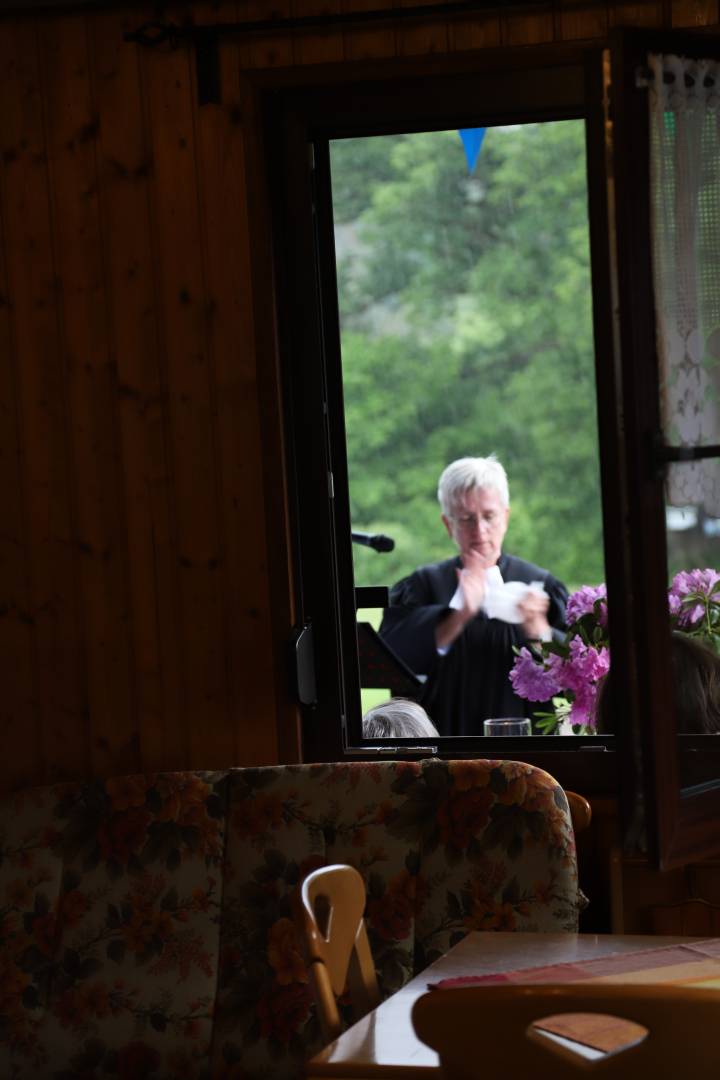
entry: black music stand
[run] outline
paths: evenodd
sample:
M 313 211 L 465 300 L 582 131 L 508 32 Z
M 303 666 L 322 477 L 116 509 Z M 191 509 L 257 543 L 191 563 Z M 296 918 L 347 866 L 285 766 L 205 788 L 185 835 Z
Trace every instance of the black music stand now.
M 389 689 L 392 696 L 397 696 L 417 699 L 421 692 L 423 683 L 380 637 L 369 622 L 357 622 L 357 631 L 360 673 L 360 684 L 362 688 L 376 688 Z

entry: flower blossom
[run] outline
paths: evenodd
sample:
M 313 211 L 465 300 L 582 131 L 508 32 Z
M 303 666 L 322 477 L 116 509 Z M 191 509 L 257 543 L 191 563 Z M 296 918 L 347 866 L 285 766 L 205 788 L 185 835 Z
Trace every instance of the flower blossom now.
M 571 711 L 568 718 L 571 724 L 595 727 L 595 706 L 598 680 L 607 674 L 610 664 L 610 653 L 607 647 L 598 648 L 588 645 L 579 637 L 574 637 L 569 644 L 569 655 L 561 664 L 557 674 L 564 689 L 571 692 L 573 696 Z
M 591 733 L 587 730 L 596 728 L 596 711 L 595 706 L 597 695 L 597 685 L 588 683 L 575 693 L 568 718 L 568 722 L 571 726 L 580 725 L 585 728 L 585 733 Z
M 670 613 L 677 618 L 678 626 L 687 629 L 691 628 L 705 617 L 708 603 L 720 604 L 720 574 L 711 568 L 679 572 L 673 579 L 668 596 Z M 697 598 L 695 603 L 689 602 L 690 598 Z
M 549 669 L 539 662 L 526 647 L 523 647 L 516 658 L 510 674 L 510 680 L 515 691 L 519 696 L 528 700 L 545 702 L 560 691 L 562 685 L 557 680 L 555 672 L 557 657 L 553 656 L 549 657 L 547 661 Z
M 569 597 L 567 605 L 567 620 L 569 624 L 573 624 L 586 614 L 595 614 L 595 604 L 598 600 L 603 601 L 598 610 L 598 620 L 601 626 L 607 626 L 607 616 L 606 587 L 604 583 L 596 587 L 590 586 L 583 586 Z
M 609 669 L 610 659 L 609 649 L 605 647 L 598 648 L 588 645 L 579 637 L 574 637 L 569 644 L 569 656 L 561 664 L 561 668 L 558 674 L 563 688 L 578 692 L 589 683 L 595 682 L 606 674 Z

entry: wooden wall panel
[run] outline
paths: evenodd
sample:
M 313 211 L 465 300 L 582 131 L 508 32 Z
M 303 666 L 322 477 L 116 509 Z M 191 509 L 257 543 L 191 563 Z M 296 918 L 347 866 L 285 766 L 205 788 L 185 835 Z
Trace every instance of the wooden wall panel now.
M 659 27 L 663 25 L 663 5 L 661 1 L 646 0 L 642 3 L 618 2 L 610 5 L 609 20 L 611 26 L 626 27 Z
M 240 50 L 242 68 L 266 68 L 290 66 L 294 63 L 294 39 L 290 35 L 279 33 L 253 33 L 240 40 Z M 237 8 L 239 17 L 244 22 L 261 22 L 276 18 L 288 18 L 292 15 L 291 0 L 247 0 Z M 227 21 L 230 8 L 226 6 L 223 10 Z
M 407 26 L 400 25 L 396 33 L 396 47 L 398 56 L 411 55 L 419 55 L 437 52 L 442 53 L 448 52 L 448 41 L 449 27 L 447 22 L 437 19 L 428 19 L 411 20 Z M 399 0 L 398 7 L 423 7 L 422 0 Z M 436 0 L 426 0 L 426 3 L 434 3 Z
M 718 22 L 718 0 L 672 0 L 671 17 L 673 28 L 686 28 L 691 29 L 709 25 Z
M 22 481 L 22 449 L 20 428 L 17 359 L 11 315 L 11 291 L 7 275 L 4 244 L 0 242 L 0 491 L 2 495 L 2 523 L 0 527 L 0 651 L 3 693 L 0 697 L 0 760 L 9 762 L 13 783 L 25 784 L 41 772 L 40 733 L 34 700 L 34 636 L 28 573 L 28 549 L 26 540 L 25 497 Z M 0 166 L 0 240 L 8 235 L 3 217 L 7 212 L 7 201 L 3 194 L 3 172 Z M 13 150 L 2 142 L 0 155 L 11 154 Z
M 154 166 L 152 213 L 154 224 L 154 258 L 163 329 L 162 359 L 167 396 L 166 413 L 172 462 L 172 527 L 170 556 L 179 567 L 178 612 L 181 647 L 181 679 L 182 691 L 172 762 L 199 761 L 205 755 L 204 741 L 229 722 L 227 674 L 224 659 L 218 519 L 217 465 L 214 426 L 215 399 L 210 338 L 197 172 L 197 148 L 189 50 L 142 55 Z
M 552 12 L 547 12 L 535 13 L 509 14 L 501 16 L 501 39 L 503 46 L 514 47 L 531 45 L 546 44 L 555 40 L 555 26 Z
M 151 241 L 150 184 L 154 169 L 144 120 L 139 51 L 123 42 L 123 31 L 137 25 L 140 14 L 102 14 L 90 22 L 90 56 L 98 119 L 97 158 L 111 355 L 115 368 L 116 421 L 119 433 L 128 564 L 128 609 L 133 645 L 135 708 L 131 729 L 137 732 L 138 766 L 154 769 L 178 760 L 176 745 L 182 696 L 178 596 L 178 567 L 172 542 L 170 466 L 165 419 L 167 400 L 161 372 L 161 337 Z
M 578 7 L 576 0 L 560 0 L 555 22 L 557 39 L 564 41 L 590 40 L 602 38 L 606 35 L 608 21 L 606 7 L 590 4 L 585 7 Z
M 316 31 L 300 33 L 297 37 L 294 51 L 295 63 L 302 64 L 340 62 L 343 58 L 343 36 L 339 27 L 334 26 L 331 17 L 326 28 Z M 292 0 L 291 10 L 293 17 L 328 15 L 338 14 L 342 9 L 342 0 Z
M 136 702 L 128 601 L 127 554 L 122 466 L 119 454 L 115 368 L 111 356 L 98 197 L 96 143 L 99 121 L 91 97 L 87 27 L 83 16 L 65 19 L 60 35 L 53 24 L 41 23 L 38 34 L 41 81 L 45 106 L 55 272 L 60 280 L 58 334 L 64 360 L 66 425 L 68 430 L 73 534 L 81 626 L 92 772 L 106 776 L 109 770 L 130 771 L 135 764 Z
M 484 16 L 479 15 L 473 18 L 454 18 L 450 21 L 448 29 L 449 50 L 471 50 L 496 47 L 500 45 L 501 36 L 500 21 L 498 15 Z
M 82 681 L 84 646 L 79 626 L 76 540 L 73 469 L 67 406 L 67 390 L 57 297 L 64 284 L 57 274 L 50 213 L 51 198 L 45 131 L 45 103 L 42 99 L 35 24 L 24 23 L 7 26 L 0 36 L 0 107 L 3 147 L 4 246 L 13 331 L 14 359 L 17 378 L 21 482 L 26 505 L 29 612 L 34 634 L 33 698 L 37 712 L 37 728 L 23 725 L 23 713 L 12 718 L 6 738 L 9 751 L 0 762 L 4 783 L 25 779 L 25 765 L 35 761 L 42 779 L 89 771 L 88 704 Z M 3 684 L 22 676 L 23 656 L 3 655 Z
M 252 721 L 273 714 L 275 691 L 268 580 L 256 570 L 265 565 L 268 540 L 265 527 L 264 490 L 256 362 L 254 348 L 253 295 L 250 252 L 244 142 L 240 136 L 245 115 L 240 87 L 239 50 L 233 41 L 221 46 L 222 103 L 197 110 L 198 176 L 208 312 L 208 336 L 211 347 L 217 470 L 216 480 L 220 510 L 221 557 L 218 573 L 222 582 L 222 630 L 230 698 L 230 722 L 217 727 L 207 748 L 209 762 L 233 761 L 258 765 L 278 758 L 278 740 L 274 724 Z M 201 11 L 208 23 L 221 16 L 209 5 Z
M 397 56 L 396 28 L 391 20 L 373 25 L 360 23 L 350 26 L 346 26 L 343 33 L 344 39 L 344 55 L 346 60 L 353 61 Z M 343 11 L 348 12 L 378 10 L 377 0 L 343 0 Z M 379 7 L 393 8 L 393 3 L 387 1 Z

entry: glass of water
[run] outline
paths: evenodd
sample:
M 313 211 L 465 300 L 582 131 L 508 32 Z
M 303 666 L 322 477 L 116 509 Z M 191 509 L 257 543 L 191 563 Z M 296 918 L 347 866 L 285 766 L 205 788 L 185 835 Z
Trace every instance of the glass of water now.
M 496 718 L 486 719 L 483 724 L 484 731 L 484 735 L 489 736 L 529 736 L 531 733 L 531 724 L 529 718 Z

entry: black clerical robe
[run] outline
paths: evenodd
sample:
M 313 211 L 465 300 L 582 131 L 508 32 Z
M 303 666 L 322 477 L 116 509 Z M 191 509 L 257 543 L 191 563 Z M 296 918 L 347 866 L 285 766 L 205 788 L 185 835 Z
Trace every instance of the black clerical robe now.
M 528 645 L 522 627 L 489 618 L 481 611 L 474 617 L 444 655 L 438 654 L 435 637 L 435 624 L 449 611 L 449 604 L 457 588 L 457 571 L 462 565 L 459 557 L 422 567 L 393 586 L 390 593 L 390 605 L 385 611 L 379 634 L 415 673 L 428 676 L 422 700 L 432 720 L 442 735 L 483 735 L 483 719 L 491 717 L 529 716 L 543 705 L 518 698 L 508 678 L 515 656 L 512 646 Z M 546 570 L 511 555 L 501 554 L 497 564 L 504 581 L 541 582 L 550 599 L 548 617 L 554 635 L 561 636 L 565 626 L 567 588 Z

